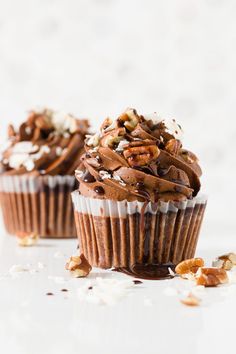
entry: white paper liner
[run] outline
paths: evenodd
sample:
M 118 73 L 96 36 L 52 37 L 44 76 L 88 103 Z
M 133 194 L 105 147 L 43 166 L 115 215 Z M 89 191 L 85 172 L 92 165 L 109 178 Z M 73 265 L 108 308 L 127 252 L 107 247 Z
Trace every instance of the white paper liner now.
M 81 196 L 77 190 L 72 193 L 72 198 L 74 206 L 75 211 L 86 214 L 91 214 L 95 216 L 101 216 L 120 217 L 124 218 L 127 214 L 131 215 L 136 213 L 140 213 L 145 203 L 137 201 L 130 202 L 126 201 L 118 201 L 98 199 Z M 205 204 L 207 199 L 206 195 L 200 195 L 190 200 L 182 201 L 177 203 L 169 202 L 165 202 L 161 201 L 157 203 L 148 203 L 145 209 L 145 213 L 156 214 L 159 210 L 163 213 L 167 213 L 169 211 L 176 212 L 179 210 L 184 210 L 187 208 L 193 208 L 197 204 Z
M 0 194 L 3 217 L 6 229 L 11 234 L 16 234 L 19 232 L 33 232 L 42 237 L 61 238 L 67 238 L 76 237 L 76 232 L 71 197 L 71 193 L 76 187 L 76 180 L 74 176 L 39 176 L 22 175 L 18 176 L 0 176 Z
M 42 187 L 46 185 L 51 188 L 55 188 L 57 184 L 58 185 L 65 185 L 74 186 L 75 181 L 75 177 L 70 175 L 62 176 L 58 175 L 54 176 L 32 176 L 25 174 L 27 175 L 0 176 L 0 192 L 27 193 L 37 193 Z

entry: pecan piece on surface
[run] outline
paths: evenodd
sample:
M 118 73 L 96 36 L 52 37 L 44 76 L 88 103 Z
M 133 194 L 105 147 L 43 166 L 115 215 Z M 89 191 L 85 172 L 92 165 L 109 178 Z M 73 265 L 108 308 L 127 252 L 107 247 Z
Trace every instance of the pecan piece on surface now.
M 228 278 L 227 273 L 224 269 L 220 268 L 216 268 L 212 267 L 211 268 L 203 267 L 204 268 L 199 268 L 199 269 L 196 275 L 196 284 L 198 285 L 202 285 L 206 287 L 214 287 L 220 284 L 223 284 L 228 282 Z
M 18 232 L 17 232 L 16 236 L 18 243 L 19 246 L 26 247 L 34 246 L 38 241 L 39 237 L 38 234 L 37 234 L 33 232 L 26 232 L 20 231 Z
M 195 306 L 199 306 L 201 301 L 200 299 L 193 294 L 191 293 L 189 293 L 186 298 L 181 299 L 180 301 L 185 305 L 194 307 Z
M 231 252 L 232 253 L 225 254 L 218 257 L 212 262 L 212 266 L 215 267 L 222 268 L 226 270 L 231 270 L 236 264 L 236 254 Z
M 89 274 L 92 269 L 91 265 L 89 263 L 86 258 L 82 253 L 81 255 L 77 256 L 71 256 L 69 260 L 67 261 L 66 266 L 65 266 L 67 270 L 69 270 L 72 276 L 76 278 L 81 277 L 85 277 Z
M 177 274 L 182 275 L 188 274 L 191 273 L 195 274 L 198 270 L 199 268 L 204 266 L 204 260 L 201 258 L 191 258 L 193 259 L 188 259 L 181 262 L 176 266 L 175 271 Z

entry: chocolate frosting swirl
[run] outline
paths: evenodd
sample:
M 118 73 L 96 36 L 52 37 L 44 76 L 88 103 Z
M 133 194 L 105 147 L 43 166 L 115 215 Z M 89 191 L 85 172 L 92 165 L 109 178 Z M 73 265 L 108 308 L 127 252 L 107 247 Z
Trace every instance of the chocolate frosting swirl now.
M 89 127 L 88 120 L 84 119 L 80 120 L 75 118 L 69 114 L 65 114 L 47 109 L 39 111 L 31 111 L 27 119 L 19 128 L 17 133 L 11 124 L 8 129 L 8 139 L 7 146 L 2 153 L 1 164 L 1 173 L 8 175 L 20 175 L 24 174 L 45 175 L 73 175 L 75 169 L 78 165 L 81 156 L 84 151 L 83 147 L 84 143 L 84 139 Z
M 200 188 L 199 178 L 201 173 L 197 157 L 189 151 L 182 148 L 182 130 L 175 120 L 163 120 L 155 114 L 151 117 L 139 115 L 134 109 L 129 109 L 114 121 L 107 117 L 102 125 L 99 133 L 92 136 L 87 136 L 85 147 L 86 153 L 81 157 L 82 162 L 76 171 L 76 177 L 80 183 L 79 190 L 82 195 L 94 198 L 109 199 L 118 201 L 125 200 L 131 201 L 135 200 L 155 202 L 161 200 L 167 201 L 171 200 L 176 201 L 185 200 L 197 195 Z

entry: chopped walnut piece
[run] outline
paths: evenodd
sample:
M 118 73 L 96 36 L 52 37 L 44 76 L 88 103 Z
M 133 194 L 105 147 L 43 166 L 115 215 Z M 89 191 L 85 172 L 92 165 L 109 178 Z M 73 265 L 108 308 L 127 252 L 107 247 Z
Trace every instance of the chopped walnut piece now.
M 212 262 L 212 266 L 215 267 L 222 268 L 226 270 L 231 270 L 236 264 L 236 254 L 234 253 L 227 253 L 229 254 L 225 254 L 218 257 Z
M 178 155 L 179 152 L 182 146 L 182 144 L 180 140 L 174 139 L 170 139 L 165 146 L 165 150 L 171 154 L 174 155 Z
M 191 258 L 193 259 L 188 259 L 181 262 L 176 266 L 175 271 L 177 274 L 181 275 L 185 275 L 190 273 L 195 274 L 198 270 L 199 268 L 204 266 L 204 260 L 201 258 Z
M 189 293 L 187 297 L 183 299 L 179 300 L 185 305 L 194 307 L 192 306 L 199 306 L 201 301 L 200 299 L 193 294 L 191 293 Z
M 72 276 L 76 278 L 81 277 L 85 277 L 91 272 L 92 268 L 91 266 L 83 254 L 79 255 L 81 256 L 71 256 L 69 260 L 67 261 L 66 266 L 65 266 L 67 270 L 69 270 Z
M 220 284 L 223 284 L 228 282 L 228 278 L 227 273 L 224 269 L 220 268 L 216 268 L 212 267 L 211 268 L 201 267 L 203 268 L 199 268 L 198 272 L 196 274 L 196 284 L 198 285 L 202 285 L 206 287 L 214 287 Z
M 34 246 L 38 241 L 39 237 L 38 234 L 37 234 L 33 232 L 26 232 L 19 231 L 16 235 L 19 246 L 26 247 Z

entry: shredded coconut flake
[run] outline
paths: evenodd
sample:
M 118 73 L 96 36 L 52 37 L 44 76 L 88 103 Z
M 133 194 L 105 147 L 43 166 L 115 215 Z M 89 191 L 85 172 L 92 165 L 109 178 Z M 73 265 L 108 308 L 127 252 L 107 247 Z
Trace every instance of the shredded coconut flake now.
M 130 294 L 130 289 L 134 287 L 134 284 L 132 280 L 127 280 L 105 279 L 97 277 L 94 281 L 89 281 L 79 288 L 77 292 L 79 300 L 84 301 L 95 304 L 104 305 L 114 305 L 122 299 Z
M 59 145 L 56 149 L 56 154 L 57 156 L 61 156 L 63 151 L 63 150 Z
M 129 141 L 125 139 L 124 139 L 120 141 L 116 149 L 115 150 L 119 152 L 122 152 L 123 151 L 125 146 L 129 144 Z
M 112 177 L 113 176 L 106 171 L 104 170 L 100 171 L 99 172 L 100 177 L 104 180 L 105 179 L 111 179 Z

